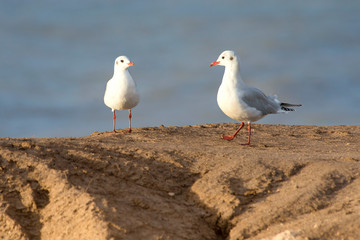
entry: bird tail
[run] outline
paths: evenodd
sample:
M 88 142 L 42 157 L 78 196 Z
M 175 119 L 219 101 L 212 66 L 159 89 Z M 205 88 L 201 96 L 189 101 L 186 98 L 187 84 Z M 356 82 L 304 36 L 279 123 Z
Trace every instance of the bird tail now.
M 303 105 L 299 104 L 296 104 L 284 103 L 280 103 L 280 106 L 282 110 L 287 111 L 295 111 L 295 109 L 289 107 L 299 107 Z

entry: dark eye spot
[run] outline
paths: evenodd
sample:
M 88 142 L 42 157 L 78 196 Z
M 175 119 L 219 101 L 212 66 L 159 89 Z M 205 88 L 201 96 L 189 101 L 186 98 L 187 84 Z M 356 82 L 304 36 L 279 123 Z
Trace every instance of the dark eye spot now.
M 230 57 L 230 60 L 233 60 L 233 57 Z
M 121 60 L 122 64 L 124 61 L 125 60 Z
M 223 57 L 222 55 L 222 59 L 225 59 L 224 55 Z

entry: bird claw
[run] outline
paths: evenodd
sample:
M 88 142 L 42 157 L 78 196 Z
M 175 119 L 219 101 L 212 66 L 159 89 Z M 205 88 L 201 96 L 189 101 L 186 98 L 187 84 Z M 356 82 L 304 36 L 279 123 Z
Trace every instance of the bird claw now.
M 234 139 L 234 136 L 224 135 L 222 135 L 221 139 L 222 137 L 222 139 L 230 141 Z

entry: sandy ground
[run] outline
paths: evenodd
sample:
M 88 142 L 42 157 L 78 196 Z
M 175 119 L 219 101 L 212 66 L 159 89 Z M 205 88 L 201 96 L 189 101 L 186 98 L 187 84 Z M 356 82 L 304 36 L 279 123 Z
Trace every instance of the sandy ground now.
M 200 126 L 137 128 L 130 134 L 121 129 L 119 133 L 94 133 L 89 137 L 69 138 L 18 139 L 0 138 L 0 239 L 269 239 L 360 239 L 360 126 L 341 126 L 329 127 L 307 126 L 253 125 L 252 146 L 243 146 L 238 143 L 246 142 L 246 130 L 242 130 L 237 138 L 231 142 L 220 139 L 221 134 L 233 134 L 238 124 L 209 124 Z

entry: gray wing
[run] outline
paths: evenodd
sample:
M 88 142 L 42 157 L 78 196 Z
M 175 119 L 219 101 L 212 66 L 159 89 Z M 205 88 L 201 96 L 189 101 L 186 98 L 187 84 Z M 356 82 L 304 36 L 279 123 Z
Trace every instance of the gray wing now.
M 280 108 L 280 106 L 278 102 L 276 102 L 274 97 L 266 96 L 263 92 L 256 88 L 252 87 L 247 87 L 245 90 L 244 88 L 241 98 L 248 106 L 255 108 L 260 111 L 265 115 L 268 114 L 277 113 Z

